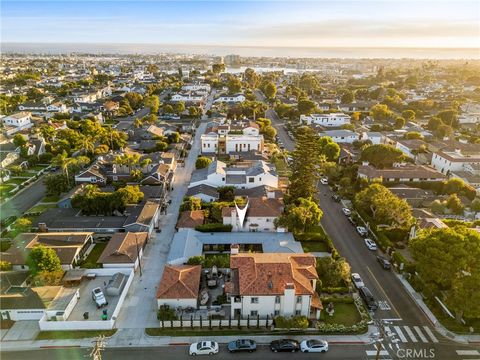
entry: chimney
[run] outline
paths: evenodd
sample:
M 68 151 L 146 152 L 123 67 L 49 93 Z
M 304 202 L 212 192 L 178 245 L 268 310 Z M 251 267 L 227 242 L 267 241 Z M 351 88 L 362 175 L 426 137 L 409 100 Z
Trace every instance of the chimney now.
M 239 254 L 239 245 L 237 244 L 231 244 L 230 249 L 230 255 L 235 255 Z
M 454 152 L 459 155 L 461 155 L 461 149 L 455 148 Z

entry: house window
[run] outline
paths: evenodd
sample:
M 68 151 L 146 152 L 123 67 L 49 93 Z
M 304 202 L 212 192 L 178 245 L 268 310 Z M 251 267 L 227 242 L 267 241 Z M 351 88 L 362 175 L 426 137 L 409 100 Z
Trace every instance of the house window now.
M 258 304 L 259 302 L 259 298 L 257 297 L 252 297 L 251 300 L 251 304 Z
M 253 309 L 250 313 L 250 316 L 254 317 L 258 316 L 258 311 L 254 310 Z
M 250 177 L 249 179 L 249 183 L 253 183 L 255 179 L 254 177 Z
M 276 296 L 275 298 L 275 302 L 276 304 L 280 304 L 280 296 Z
M 295 313 L 295 315 L 298 315 L 296 316 L 301 315 L 301 310 L 296 310 Z
M 280 315 L 280 311 L 279 310 L 275 310 L 274 312 L 274 316 L 279 316 Z
M 296 301 L 297 304 L 301 304 L 302 302 L 302 297 L 301 296 L 297 296 Z

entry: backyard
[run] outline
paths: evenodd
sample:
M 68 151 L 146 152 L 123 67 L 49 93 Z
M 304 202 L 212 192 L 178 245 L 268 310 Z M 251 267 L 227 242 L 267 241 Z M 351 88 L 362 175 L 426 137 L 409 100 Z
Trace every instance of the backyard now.
M 106 241 L 101 243 L 97 243 L 86 258 L 79 264 L 83 267 L 90 268 L 98 268 L 102 267 L 101 264 L 97 264 L 97 262 L 101 254 L 104 250 L 107 245 Z

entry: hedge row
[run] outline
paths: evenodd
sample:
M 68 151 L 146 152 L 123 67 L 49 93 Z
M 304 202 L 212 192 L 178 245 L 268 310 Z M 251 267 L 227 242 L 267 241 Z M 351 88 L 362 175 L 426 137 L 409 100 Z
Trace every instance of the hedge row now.
M 232 225 L 226 225 L 219 223 L 208 223 L 210 224 L 206 224 L 195 226 L 195 230 L 202 232 L 231 232 L 232 230 Z
M 333 260 L 334 259 L 338 259 L 340 257 L 338 252 L 333 243 L 330 237 L 323 232 L 305 232 L 307 233 L 296 234 L 295 237 L 296 240 L 302 242 L 323 242 L 327 247 L 332 255 Z

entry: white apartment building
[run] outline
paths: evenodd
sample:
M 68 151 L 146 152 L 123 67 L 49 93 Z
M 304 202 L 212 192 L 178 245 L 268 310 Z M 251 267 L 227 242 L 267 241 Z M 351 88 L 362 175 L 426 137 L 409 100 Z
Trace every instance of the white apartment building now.
M 23 130 L 31 128 L 33 124 L 31 121 L 31 112 L 19 112 L 8 116 L 5 116 L 2 120 L 5 125 L 5 131 L 7 135 L 10 135 Z
M 312 123 L 327 127 L 340 127 L 345 124 L 350 124 L 351 117 L 343 113 L 332 113 L 328 114 L 318 114 L 304 115 L 300 115 L 300 123 L 308 125 L 312 124 Z
M 465 171 L 465 166 L 472 165 L 480 165 L 480 150 L 473 152 L 463 152 L 459 149 L 454 149 L 453 151 L 443 150 L 437 151 L 432 154 L 432 160 L 431 165 L 440 172 L 444 174 L 460 171 Z
M 217 153 L 222 154 L 229 154 L 235 152 L 247 152 L 252 150 L 259 151 L 263 151 L 264 143 L 263 135 L 246 135 L 242 134 L 228 135 L 220 135 L 214 132 L 201 135 L 201 152 L 207 154 L 213 154 Z
M 227 167 L 224 162 L 218 160 L 213 162 L 207 168 L 195 170 L 192 174 L 189 186 L 191 188 L 200 185 L 208 185 L 214 187 L 229 186 L 233 186 L 239 189 L 248 189 L 264 185 L 273 188 L 278 188 L 278 176 L 273 165 L 262 161 L 257 161 L 241 163 L 235 166 Z
M 230 259 L 231 281 L 225 284 L 225 291 L 230 299 L 232 317 L 252 318 L 269 316 L 271 318 L 278 316 L 304 316 L 318 318 L 322 307 L 320 299 L 315 289 L 318 276 L 315 268 L 316 260 L 312 254 L 264 253 L 237 253 L 233 246 Z

